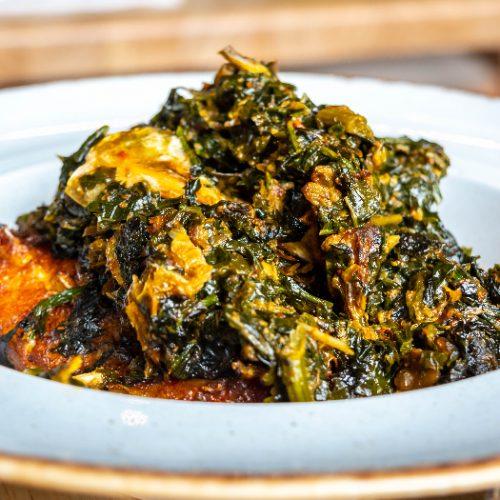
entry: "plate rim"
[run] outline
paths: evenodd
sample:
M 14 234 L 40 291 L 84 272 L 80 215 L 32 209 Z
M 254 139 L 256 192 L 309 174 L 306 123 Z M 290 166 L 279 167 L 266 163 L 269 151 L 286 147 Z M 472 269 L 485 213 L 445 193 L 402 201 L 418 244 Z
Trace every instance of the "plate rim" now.
M 247 499 L 272 500 L 326 499 L 337 500 L 350 498 L 363 499 L 390 498 L 403 498 L 466 493 L 500 487 L 500 455 L 492 458 L 422 467 L 399 468 L 388 471 L 366 471 L 314 474 L 276 474 L 271 476 L 260 474 L 181 473 L 90 465 L 73 462 L 42 459 L 0 453 L 0 480 L 12 484 L 71 493 L 109 495 L 126 495 L 134 498 L 175 500 L 222 500 Z
M 325 72 L 282 70 L 278 69 L 278 75 L 288 77 L 332 78 L 349 82 L 363 82 L 368 84 L 401 85 L 410 88 L 416 88 L 441 92 L 458 96 L 469 97 L 489 102 L 500 103 L 500 96 L 485 94 L 478 91 L 464 89 L 435 84 L 414 82 L 402 79 L 388 79 L 365 76 L 358 76 L 344 75 L 333 72 Z M 121 73 L 105 76 L 97 76 L 66 78 L 26 84 L 12 85 L 0 88 L 0 94 L 22 91 L 27 91 L 52 87 L 82 83 L 99 83 L 105 81 L 131 80 L 142 78 L 149 78 L 154 79 L 163 77 L 188 76 L 212 77 L 216 68 L 212 71 L 207 70 L 165 71 L 161 72 Z

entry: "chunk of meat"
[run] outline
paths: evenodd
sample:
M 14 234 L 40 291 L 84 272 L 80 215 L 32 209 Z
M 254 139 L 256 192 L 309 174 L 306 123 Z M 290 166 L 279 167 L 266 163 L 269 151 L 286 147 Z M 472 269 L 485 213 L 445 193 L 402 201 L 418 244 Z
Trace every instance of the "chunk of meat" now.
M 34 247 L 25 243 L 14 235 L 6 227 L 0 227 L 0 336 L 7 333 L 21 320 L 42 300 L 67 288 L 74 286 L 75 264 L 74 260 L 65 260 L 55 259 L 51 254 L 49 249 Z
M 8 358 L 10 362 L 15 369 L 20 371 L 29 370 L 39 370 L 46 372 L 54 369 L 66 363 L 68 360 L 61 355 L 54 351 L 59 342 L 59 335 L 53 330 L 70 315 L 71 308 L 67 306 L 63 306 L 55 309 L 49 313 L 46 324 L 46 333 L 30 340 L 22 329 L 18 329 L 10 341 L 7 348 Z
M 367 285 L 376 278 L 377 270 L 375 263 L 381 253 L 382 238 L 379 227 L 371 225 L 366 225 L 361 227 L 345 229 L 336 234 L 332 234 L 325 239 L 321 248 L 330 255 L 328 265 L 329 285 L 333 293 L 338 292 L 343 299 L 346 311 L 352 320 L 360 320 L 365 313 L 368 289 Z
M 31 336 L 21 328 L 17 330 L 7 346 L 7 352 L 8 360 L 16 370 L 21 371 L 27 370 L 44 373 L 68 366 L 73 360 L 78 359 L 74 364 L 75 368 L 73 374 L 83 373 L 92 369 L 105 353 L 107 357 L 106 363 L 111 366 L 116 373 L 126 373 L 127 367 L 130 360 L 118 352 L 119 338 L 117 334 L 119 326 L 117 318 L 111 314 L 105 317 L 101 324 L 102 334 L 91 341 L 92 348 L 87 352 L 67 357 L 58 352 L 56 348 L 60 345 L 61 332 L 56 328 L 71 315 L 72 306 L 63 305 L 52 310 L 48 313 L 45 326 L 45 330 L 41 335 Z
M 193 401 L 216 402 L 262 402 L 267 395 L 269 390 L 256 381 L 250 381 L 239 379 L 231 379 L 208 380 L 197 379 L 187 380 L 174 380 L 158 382 L 147 382 L 126 386 L 118 384 L 111 384 L 106 387 L 110 391 L 139 396 L 144 396 L 156 398 L 171 399 Z
M 140 127 L 127 131 L 114 133 L 105 137 L 91 148 L 87 155 L 85 163 L 73 172 L 69 179 L 65 190 L 66 194 L 80 205 L 85 207 L 95 200 L 105 188 L 105 183 L 97 183 L 92 190 L 88 190 L 82 187 L 82 178 L 101 172 L 105 169 L 118 182 L 128 188 L 140 183 L 147 185 L 152 191 L 160 192 L 162 197 L 167 199 L 176 198 L 184 194 L 185 185 L 190 175 L 190 161 L 179 139 L 172 131 L 148 127 Z

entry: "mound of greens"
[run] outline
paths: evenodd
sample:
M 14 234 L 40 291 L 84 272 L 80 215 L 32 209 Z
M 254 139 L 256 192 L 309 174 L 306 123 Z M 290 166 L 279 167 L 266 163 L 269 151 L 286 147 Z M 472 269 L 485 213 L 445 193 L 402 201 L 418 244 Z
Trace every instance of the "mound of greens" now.
M 272 64 L 263 64 L 226 49 L 221 52 L 226 60 L 213 81 L 199 90 L 173 89 L 158 115 L 129 131 L 108 134 L 106 127 L 95 132 L 74 155 L 64 158 L 55 201 L 19 219 L 19 232 L 49 243 L 57 256 L 78 259 L 79 291 L 64 298 L 77 303 L 69 320 L 60 326 L 60 352 L 69 356 L 92 348 L 88 339 L 97 336 L 94 319 L 108 312 L 119 316 L 126 338 L 121 348 L 130 352 L 128 370 L 106 376 L 128 383 L 139 380 L 237 377 L 258 380 L 269 389 L 269 401 L 310 401 L 377 395 L 453 381 L 497 369 L 500 357 L 500 266 L 484 272 L 444 227 L 434 208 L 440 199 L 439 184 L 450 163 L 441 146 L 422 140 L 376 138 L 364 117 L 343 106 L 316 105 L 292 85 L 280 81 Z

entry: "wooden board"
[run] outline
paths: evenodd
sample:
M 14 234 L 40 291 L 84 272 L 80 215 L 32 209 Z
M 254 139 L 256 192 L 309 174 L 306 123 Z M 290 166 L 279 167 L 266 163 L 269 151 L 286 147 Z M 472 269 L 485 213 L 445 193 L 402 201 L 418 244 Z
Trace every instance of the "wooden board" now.
M 83 495 L 76 495 L 63 493 L 40 491 L 21 487 L 4 485 L 0 484 L 0 499 L 3 500 L 124 500 L 117 497 L 112 498 L 110 497 L 102 498 L 104 497 L 98 498 L 93 496 Z
M 136 72 L 215 68 L 219 62 L 216 52 L 231 43 L 241 51 L 265 59 L 275 58 L 285 67 L 325 64 L 359 58 L 442 53 L 457 51 L 500 51 L 500 0 L 327 0 L 255 2 L 216 0 L 212 2 L 188 1 L 181 8 L 170 11 L 145 11 L 64 17 L 0 18 L 0 85 L 61 78 Z
M 29 489 L 21 487 L 4 485 L 0 484 L 0 499 L 3 500 L 124 500 L 123 498 L 115 497 L 98 497 L 83 495 L 78 495 L 44 491 Z M 499 492 L 482 492 L 465 495 L 452 496 L 436 498 L 429 498 L 426 500 L 500 500 Z

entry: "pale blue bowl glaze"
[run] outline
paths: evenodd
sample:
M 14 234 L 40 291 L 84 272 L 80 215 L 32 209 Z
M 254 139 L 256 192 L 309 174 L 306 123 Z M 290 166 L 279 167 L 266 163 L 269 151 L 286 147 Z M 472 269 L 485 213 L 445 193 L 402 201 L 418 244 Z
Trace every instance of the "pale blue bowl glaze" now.
M 0 368 L 0 453 L 108 466 L 174 472 L 190 472 L 267 474 L 305 472 L 375 471 L 476 460 L 500 456 L 500 371 L 443 386 L 401 394 L 357 400 L 302 404 L 217 404 L 153 400 L 71 387 Z M 499 259 L 500 237 L 500 101 L 436 88 L 324 76 L 290 74 L 285 76 L 317 102 L 348 105 L 368 117 L 377 134 L 423 137 L 443 143 L 452 160 L 449 176 L 443 183 L 444 200 L 439 212 L 462 244 L 471 246 L 483 256 L 482 262 L 488 265 Z M 157 111 L 173 85 L 197 86 L 210 76 L 195 74 L 130 77 L 68 82 L 0 91 L 0 220 L 11 225 L 16 216 L 51 198 L 55 189 L 59 166 L 56 155 L 72 153 L 89 132 L 106 123 L 117 129 L 145 120 Z

